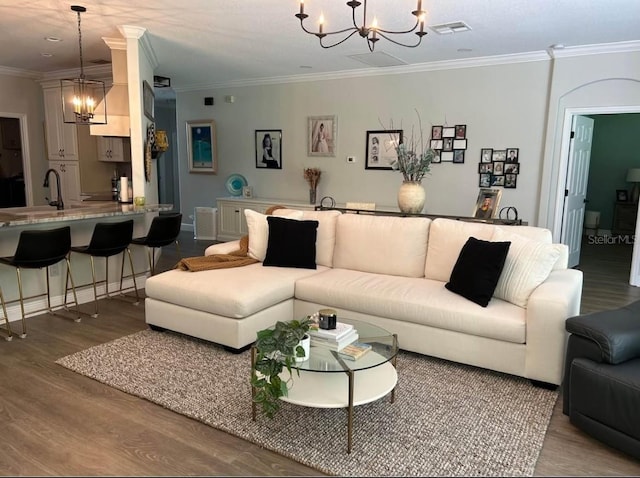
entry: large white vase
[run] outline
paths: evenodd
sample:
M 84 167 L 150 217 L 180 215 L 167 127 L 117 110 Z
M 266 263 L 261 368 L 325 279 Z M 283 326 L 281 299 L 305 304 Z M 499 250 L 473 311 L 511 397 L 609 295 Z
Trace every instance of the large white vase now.
M 301 341 L 300 341 L 298 345 L 303 347 L 305 355 L 302 357 L 295 357 L 295 361 L 298 362 L 302 362 L 309 359 L 310 351 L 310 337 L 307 333 Z
M 406 213 L 421 213 L 424 206 L 426 194 L 421 182 L 417 181 L 404 181 L 398 192 L 398 205 L 401 212 Z

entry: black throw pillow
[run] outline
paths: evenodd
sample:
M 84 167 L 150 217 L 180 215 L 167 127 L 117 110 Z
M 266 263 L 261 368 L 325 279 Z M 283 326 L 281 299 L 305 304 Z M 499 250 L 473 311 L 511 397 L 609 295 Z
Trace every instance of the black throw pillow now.
M 444 285 L 449 290 L 464 297 L 473 302 L 483 307 L 487 306 L 493 294 L 504 266 L 510 245 L 510 241 L 502 242 L 489 242 L 470 237 L 463 247 L 453 269 L 449 282 Z
M 299 268 L 316 269 L 316 242 L 318 221 L 312 220 L 296 220 L 273 216 L 267 217 L 269 231 L 266 255 L 262 266 L 294 267 Z

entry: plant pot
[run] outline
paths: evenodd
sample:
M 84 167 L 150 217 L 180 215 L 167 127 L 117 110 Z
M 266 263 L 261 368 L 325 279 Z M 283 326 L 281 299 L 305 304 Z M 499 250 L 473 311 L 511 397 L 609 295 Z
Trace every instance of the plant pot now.
M 424 207 L 426 194 L 423 186 L 417 181 L 404 181 L 398 192 L 398 205 L 401 212 L 406 213 L 421 213 Z
M 296 357 L 295 360 L 297 362 L 302 362 L 306 360 L 308 360 L 310 353 L 310 337 L 307 333 L 300 342 L 298 345 L 303 347 L 305 353 L 304 357 Z

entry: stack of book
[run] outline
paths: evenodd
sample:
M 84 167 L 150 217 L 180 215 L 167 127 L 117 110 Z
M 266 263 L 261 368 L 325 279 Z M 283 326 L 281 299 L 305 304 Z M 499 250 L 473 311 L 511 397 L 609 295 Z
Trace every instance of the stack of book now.
M 339 351 L 348 345 L 356 341 L 359 337 L 357 331 L 352 325 L 344 323 L 337 322 L 335 329 L 330 329 L 312 328 L 309 332 L 312 346 L 323 347 L 330 350 Z

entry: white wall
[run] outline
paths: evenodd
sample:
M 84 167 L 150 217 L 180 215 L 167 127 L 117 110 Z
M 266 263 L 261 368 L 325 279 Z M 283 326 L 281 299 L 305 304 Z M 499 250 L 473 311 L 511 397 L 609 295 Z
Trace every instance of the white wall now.
M 224 184 L 229 174 L 239 173 L 245 176 L 257 197 L 308 200 L 308 188 L 303 178 L 304 167 L 318 167 L 323 171 L 318 190 L 319 198 L 328 194 L 341 204 L 348 201 L 374 202 L 382 206 L 394 206 L 403 175 L 396 171 L 364 170 L 366 130 L 381 130 L 381 124 L 402 126 L 406 135 L 417 122 L 416 108 L 419 112 L 428 138 L 431 124 L 467 124 L 468 147 L 464 164 L 445 163 L 432 166 L 432 173 L 423 181 L 427 194 L 425 209 L 428 213 L 450 215 L 471 215 L 478 193 L 478 166 L 481 148 L 520 148 L 521 171 L 517 189 L 504 189 L 501 204 L 516 206 L 523 219 L 534 224 L 537 214 L 537 202 L 540 180 L 550 60 L 524 63 L 358 78 L 324 80 L 273 85 L 213 89 L 177 93 L 177 107 L 182 209 L 187 218 L 195 206 L 214 206 L 216 197 L 228 196 Z M 189 174 L 186 158 L 186 120 L 215 119 L 217 126 L 219 165 L 218 175 Z M 337 114 L 338 133 L 336 157 L 307 157 L 307 116 Z M 256 169 L 255 164 L 254 133 L 255 129 L 283 129 L 283 170 Z M 204 96 L 214 96 L 215 106 L 204 106 Z M 346 162 L 346 155 L 355 155 L 358 161 L 351 165 Z M 233 104 L 224 101 L 226 95 L 236 96 Z

